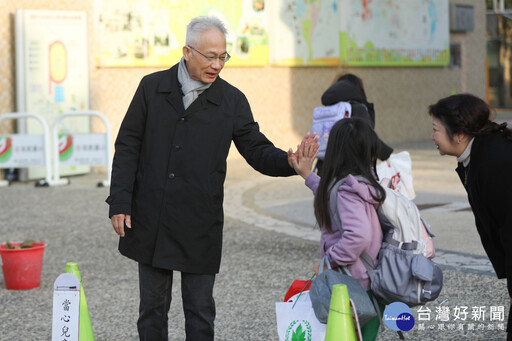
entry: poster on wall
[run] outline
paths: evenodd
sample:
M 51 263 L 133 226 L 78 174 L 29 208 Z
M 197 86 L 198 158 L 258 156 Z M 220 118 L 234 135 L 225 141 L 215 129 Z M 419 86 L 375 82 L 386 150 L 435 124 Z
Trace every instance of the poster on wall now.
M 103 0 L 98 2 L 97 12 L 100 34 L 100 53 L 98 65 L 102 67 L 170 67 L 180 60 L 186 36 L 186 26 L 193 17 L 202 15 L 215 16 L 222 20 L 228 30 L 227 39 L 227 52 L 232 56 L 228 65 L 237 66 L 259 66 L 268 64 L 269 45 L 268 41 L 267 12 L 264 0 L 237 0 L 215 1 L 211 0 L 181 1 L 176 0 L 164 1 L 128 0 Z
M 299 0 L 278 0 L 270 2 L 269 14 L 271 25 L 271 42 L 270 61 L 272 65 L 287 66 L 339 66 L 339 56 L 340 52 L 339 37 L 340 17 L 338 0 L 319 0 L 315 1 Z
M 341 65 L 356 66 L 444 66 L 449 64 L 449 0 L 402 0 L 368 1 L 340 0 L 340 16 L 340 61 Z
M 130 0 L 99 0 L 96 7 L 100 33 L 100 53 L 98 65 L 102 67 L 168 67 L 179 61 L 185 41 L 186 27 L 192 17 L 203 15 L 211 15 L 220 18 L 228 28 L 227 49 L 232 58 L 228 66 L 256 66 L 271 65 L 292 67 L 345 65 L 352 66 L 443 66 L 449 64 L 449 0 L 314 0 L 227 0 L 223 1 L 207 0 L 185 1 L 174 0 L 164 1 Z
M 39 114 L 45 119 L 49 127 L 52 127 L 57 116 L 64 112 L 89 110 L 89 78 L 87 21 L 86 12 L 64 11 L 27 10 L 17 10 L 15 18 L 16 34 L 16 77 L 17 111 Z M 58 128 L 59 133 L 81 132 L 85 133 L 90 131 L 90 119 L 81 117 L 61 122 Z M 20 121 L 19 127 L 20 133 L 33 134 L 43 134 L 42 127 L 34 120 Z M 61 175 L 82 174 L 91 171 L 89 166 L 63 166 L 60 170 Z M 23 174 L 21 180 L 43 178 L 46 170 L 42 167 L 30 167 L 27 172 Z M 50 145 L 50 149 L 58 147 Z

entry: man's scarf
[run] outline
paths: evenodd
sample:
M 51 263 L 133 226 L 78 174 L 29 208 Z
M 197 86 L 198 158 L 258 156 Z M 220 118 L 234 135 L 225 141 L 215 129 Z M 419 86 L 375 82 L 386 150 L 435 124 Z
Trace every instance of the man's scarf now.
M 203 91 L 210 87 L 212 83 L 204 83 L 200 81 L 193 80 L 190 76 L 186 67 L 185 63 L 185 59 L 182 57 L 179 63 L 178 70 L 178 80 L 181 85 L 181 88 L 184 95 L 183 98 L 183 102 L 185 110 L 192 104 Z

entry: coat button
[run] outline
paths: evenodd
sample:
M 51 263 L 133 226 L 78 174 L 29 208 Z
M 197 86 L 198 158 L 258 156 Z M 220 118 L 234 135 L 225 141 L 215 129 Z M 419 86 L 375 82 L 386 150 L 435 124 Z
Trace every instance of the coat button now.
M 169 175 L 169 179 L 174 179 L 175 178 L 175 174 L 174 173 L 170 173 Z
M 180 121 L 182 124 L 185 120 L 185 118 L 183 117 L 182 118 L 181 116 Z
M 176 150 L 180 150 L 181 148 L 181 146 L 180 145 L 176 145 L 175 148 Z

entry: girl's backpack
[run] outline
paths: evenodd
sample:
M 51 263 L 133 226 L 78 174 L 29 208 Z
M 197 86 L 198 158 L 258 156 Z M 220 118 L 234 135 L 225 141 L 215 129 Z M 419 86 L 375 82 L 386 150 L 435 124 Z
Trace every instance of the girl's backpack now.
M 324 158 L 330 131 L 336 122 L 342 119 L 351 117 L 352 107 L 351 103 L 342 101 L 330 106 L 326 106 L 316 107 L 313 112 L 313 121 L 311 129 L 311 133 L 316 132 L 320 138 L 319 142 L 320 146 L 318 151 L 317 158 L 322 159 Z
M 365 251 L 360 257 L 369 274 L 372 294 L 383 303 L 402 302 L 411 307 L 424 304 L 437 298 L 441 291 L 443 284 L 443 275 L 441 270 L 428 256 L 433 257 L 434 249 L 431 240 L 433 236 L 427 223 L 420 216 L 417 206 L 403 195 L 385 186 L 386 198 L 377 211 L 384 237 L 378 257 L 378 264 L 374 266 L 372 259 Z M 343 230 L 337 207 L 337 196 L 338 188 L 347 180 L 344 178 L 335 183 L 330 192 L 330 209 L 335 223 L 343 234 Z M 361 176 L 356 176 L 357 181 L 370 184 L 369 180 Z

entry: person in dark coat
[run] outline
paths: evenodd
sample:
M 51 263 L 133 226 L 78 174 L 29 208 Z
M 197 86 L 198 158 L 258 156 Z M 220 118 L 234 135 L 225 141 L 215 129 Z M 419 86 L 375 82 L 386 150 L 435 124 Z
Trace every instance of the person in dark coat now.
M 137 324 L 140 340 L 168 340 L 167 315 L 170 307 L 173 271 L 180 271 L 186 334 L 186 340 L 214 340 L 215 305 L 212 293 L 216 274 L 219 270 L 221 258 L 223 221 L 223 186 L 226 175 L 226 161 L 232 140 L 240 153 L 255 170 L 270 176 L 290 176 L 296 174 L 288 160 L 291 150 L 286 152 L 275 147 L 259 130 L 258 124 L 254 121 L 249 104 L 243 93 L 219 77 L 219 73 L 230 57 L 226 50 L 226 30 L 221 21 L 213 17 L 199 17 L 191 20 L 187 27 L 186 44 L 181 61 L 170 69 L 147 75 L 141 80 L 121 125 L 115 144 L 110 194 L 106 201 L 110 205 L 109 212 L 113 228 L 120 237 L 119 250 L 121 254 L 139 263 L 140 308 Z
M 351 73 L 347 73 L 340 76 L 335 83 L 330 86 L 323 94 L 321 98 L 322 105 L 327 106 L 333 105 L 341 101 L 350 102 L 352 103 L 352 117 L 362 118 L 368 121 L 373 129 L 375 128 L 375 112 L 373 103 L 368 103 L 362 80 L 357 76 Z M 383 161 L 388 159 L 393 151 L 394 150 L 379 138 L 379 149 L 378 158 Z
M 441 155 L 451 155 L 457 157 L 458 165 L 456 171 L 466 190 L 475 219 L 476 227 L 481 239 L 482 244 L 493 266 L 498 278 L 506 278 L 508 291 L 512 303 L 512 197 L 510 193 L 512 189 L 512 129 L 507 128 L 507 123 L 498 124 L 490 120 L 490 107 L 481 98 L 468 94 L 459 94 L 444 98 L 429 107 L 429 113 L 432 118 L 433 130 L 432 139 Z M 511 339 L 512 317 L 509 311 L 509 317 L 507 329 L 508 335 L 507 341 Z

